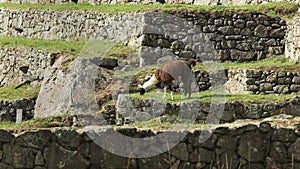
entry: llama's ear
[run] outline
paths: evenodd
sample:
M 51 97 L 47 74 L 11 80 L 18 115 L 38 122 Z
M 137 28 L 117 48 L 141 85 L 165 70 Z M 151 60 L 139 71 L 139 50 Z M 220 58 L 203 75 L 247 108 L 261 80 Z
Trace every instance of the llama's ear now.
M 191 64 L 193 68 L 196 64 L 196 60 L 192 59 L 191 60 Z
M 144 88 L 141 88 L 140 91 L 140 95 L 144 95 L 146 91 Z
M 194 59 L 193 66 L 197 65 L 196 64 L 196 61 Z

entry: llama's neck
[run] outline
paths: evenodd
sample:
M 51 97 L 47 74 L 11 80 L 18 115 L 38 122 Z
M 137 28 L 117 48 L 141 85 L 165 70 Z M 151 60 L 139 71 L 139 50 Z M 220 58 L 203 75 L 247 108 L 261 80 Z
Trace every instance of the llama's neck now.
M 143 84 L 142 88 L 144 89 L 148 89 L 152 87 L 159 82 L 156 77 L 155 75 L 152 75 L 150 79 Z

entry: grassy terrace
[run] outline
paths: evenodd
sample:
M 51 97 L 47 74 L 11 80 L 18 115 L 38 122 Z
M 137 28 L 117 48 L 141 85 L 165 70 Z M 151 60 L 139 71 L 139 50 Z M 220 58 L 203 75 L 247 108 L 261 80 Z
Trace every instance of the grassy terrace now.
M 240 127 L 244 125 L 250 124 L 259 125 L 262 121 L 267 122 L 263 119 L 254 120 L 248 121 L 250 120 L 239 120 L 239 122 L 228 123 L 222 124 L 210 124 L 187 122 L 178 123 L 162 122 L 157 119 L 153 119 L 153 120 L 141 122 L 135 122 L 131 124 L 123 126 L 118 126 L 112 125 L 111 127 L 116 129 L 129 128 L 135 128 L 143 130 L 143 129 L 148 130 L 156 131 L 169 130 L 183 130 L 183 129 L 192 131 L 196 129 L 211 129 L 217 127 L 224 127 L 235 128 Z M 72 119 L 77 115 L 56 115 L 58 116 L 53 116 L 38 118 L 33 119 L 16 124 L 12 122 L 0 122 L 0 129 L 4 129 L 10 131 L 14 133 L 20 133 L 24 131 L 40 129 L 50 129 L 56 127 L 72 127 L 73 124 Z M 275 128 L 279 127 L 286 128 L 294 128 L 298 125 L 300 121 L 300 117 L 293 117 L 295 118 L 283 119 L 272 119 L 266 120 Z M 178 117 L 173 116 L 177 119 Z
M 82 11 L 91 11 L 111 14 L 112 15 L 122 12 L 165 11 L 180 11 L 184 10 L 199 11 L 208 11 L 210 10 L 222 12 L 231 11 L 250 11 L 261 12 L 271 16 L 279 16 L 283 18 L 289 19 L 295 15 L 299 5 L 293 3 L 283 2 L 279 2 L 275 3 L 270 3 L 262 5 L 227 6 L 220 5 L 210 6 L 201 6 L 172 4 L 160 5 L 98 5 L 96 6 L 88 4 L 68 4 L 56 5 L 34 4 L 18 4 L 0 3 L 0 8 L 15 9 L 29 9 L 52 10 L 63 11 L 67 10 Z M 31 39 L 20 37 L 12 37 L 0 36 L 0 47 L 10 47 L 35 48 L 45 50 L 51 52 L 65 52 L 78 57 L 85 46 L 86 42 L 82 41 L 65 41 L 53 40 Z M 291 70 L 298 70 L 299 63 L 293 61 L 289 61 L 283 57 L 271 57 L 264 60 L 244 63 L 236 62 L 224 62 L 222 66 L 226 69 L 235 68 L 253 68 L 266 69 L 266 68 L 278 70 L 278 69 Z M 0 128 L 6 128 L 14 130 L 23 130 L 35 128 L 70 126 L 71 116 L 43 118 L 34 119 L 17 125 L 13 123 L 0 122 Z M 246 103 L 280 102 L 291 99 L 296 94 L 284 95 L 277 95 L 273 94 L 265 95 L 237 94 L 226 94 L 226 101 L 229 102 L 237 100 Z M 0 100 L 13 100 L 18 98 L 31 97 L 36 97 L 39 91 L 39 87 L 32 87 L 28 85 L 24 85 L 16 90 L 14 85 L 8 86 L 0 87 Z M 124 59 L 128 53 L 133 52 L 133 50 L 121 44 L 116 44 L 105 56 L 120 59 Z M 212 95 L 210 91 L 199 92 L 199 95 L 193 97 L 198 98 L 204 102 L 210 102 L 212 98 L 216 99 L 221 98 L 223 101 L 223 93 Z M 153 97 L 148 94 L 142 97 L 137 93 L 130 95 L 133 97 L 144 98 Z M 175 100 L 173 103 L 177 102 L 181 100 L 181 95 L 175 93 Z M 149 124 L 150 127 L 155 126 L 162 126 L 162 124 L 154 122 Z M 205 67 L 199 63 L 195 69 L 205 69 Z M 148 71 L 142 70 L 143 72 L 141 76 L 146 75 Z
M 69 41 L 67 42 L 63 41 L 35 39 L 31 39 L 18 37 L 10 37 L 0 36 L 0 47 L 11 47 L 36 48 L 45 50 L 53 52 L 66 52 L 71 54 L 75 56 L 84 55 L 89 55 L 89 53 L 83 53 L 81 50 L 83 49 L 88 52 L 93 50 L 91 49 L 85 49 L 85 42 L 81 41 Z M 258 61 L 246 62 L 227 62 L 221 63 L 224 69 L 248 68 L 263 69 L 283 70 L 294 71 L 300 71 L 299 66 L 300 64 L 294 61 L 290 61 L 282 56 L 278 56 L 274 57 L 270 57 L 263 60 Z M 18 89 L 14 89 L 14 85 L 10 86 L 0 87 L 0 100 L 11 100 L 22 97 L 31 97 L 35 96 L 38 92 L 39 88 L 31 88 L 30 86 L 26 85 Z M 286 98 L 290 98 L 293 96 L 291 95 L 228 95 L 227 93 L 226 97 L 228 101 L 233 100 L 245 100 L 245 102 L 252 100 L 256 102 L 273 101 L 283 100 Z M 109 57 L 114 58 L 121 60 L 125 59 L 130 53 L 135 52 L 135 50 L 122 44 L 115 44 L 111 49 L 107 51 L 105 57 Z M 144 78 L 145 75 L 149 74 L 149 71 L 153 71 L 155 68 L 145 68 L 138 71 L 140 72 L 131 71 L 127 73 L 131 77 L 134 73 L 136 79 Z M 215 69 L 214 65 L 203 65 L 202 63 L 198 63 L 194 69 L 194 70 L 198 70 Z M 209 101 L 211 97 L 211 93 L 207 91 L 208 92 L 200 92 L 201 100 L 205 101 Z M 110 49 L 110 44 L 105 42 L 103 46 L 107 45 Z M 86 43 L 98 44 L 93 42 L 88 42 Z M 216 69 L 220 68 L 218 64 Z M 180 95 L 174 97 L 180 98 Z M 99 42 L 101 46 L 103 42 Z
M 221 68 L 224 69 L 237 69 L 241 68 L 241 69 L 245 68 L 249 69 L 253 68 L 254 69 L 269 69 L 280 70 L 293 71 L 297 71 L 299 66 L 299 64 L 297 61 L 293 61 L 289 60 L 283 56 L 272 56 L 265 59 L 257 61 L 244 62 L 234 61 L 228 61 L 221 63 L 216 64 L 214 63 L 199 63 L 195 66 L 194 70 L 212 70 L 216 69 L 216 70 Z
M 16 37 L 4 36 L 0 36 L 0 47 L 5 48 L 16 48 L 14 47 L 23 48 L 34 48 L 43 50 L 56 53 L 54 52 L 66 53 L 70 54 L 76 57 L 80 55 L 81 54 L 84 56 L 89 54 L 97 47 L 97 51 L 102 51 L 102 48 L 105 49 L 109 49 L 106 54 L 105 57 L 110 57 L 119 59 L 124 58 L 124 55 L 128 55 L 128 54 L 133 52 L 134 50 L 131 48 L 127 46 L 120 44 L 113 44 L 109 42 L 103 42 L 99 41 L 95 42 L 91 41 L 86 42 L 84 41 L 72 41 L 50 40 L 38 39 L 32 38 Z M 90 52 L 90 53 L 83 53 L 85 52 Z M 104 52 L 100 53 L 101 55 Z
M 34 129 L 46 128 L 59 127 L 70 127 L 72 126 L 72 122 L 74 115 L 57 115 L 59 116 L 54 116 L 46 117 L 36 118 L 26 121 L 24 121 L 18 124 L 16 124 L 12 122 L 0 122 L 0 129 L 6 129 L 11 130 L 17 133 L 18 132 L 27 131 L 25 130 Z
M 271 16 L 283 15 L 289 17 L 293 13 L 297 11 L 298 5 L 294 3 L 284 2 L 274 2 L 276 3 L 271 3 L 260 5 L 249 5 L 235 6 L 213 5 L 208 6 L 206 5 L 194 5 L 172 4 L 167 4 L 145 5 L 101 5 L 79 4 L 73 4 L 75 3 L 67 4 L 54 5 L 38 4 L 21 4 L 1 3 L 0 8 L 19 9 L 28 9 L 28 8 L 32 9 L 53 10 L 61 11 L 68 10 L 83 10 L 99 12 L 103 13 L 116 14 L 122 12 L 138 12 L 158 10 L 166 11 L 191 10 L 202 11 L 206 11 L 210 10 L 219 11 L 223 12 L 227 10 L 244 11 L 254 11 L 261 12 L 267 14 Z
M 92 53 L 82 53 L 82 49 L 86 52 L 90 52 L 97 47 L 97 51 L 103 51 L 98 47 L 103 45 L 103 48 L 112 48 L 106 52 L 105 57 L 115 58 L 121 60 L 131 53 L 135 52 L 135 50 L 129 47 L 122 44 L 110 44 L 106 42 L 98 42 L 89 41 L 91 42 L 77 41 L 66 41 L 54 40 L 32 39 L 30 38 L 18 37 L 0 36 L 0 47 L 14 48 L 15 47 L 31 48 L 35 48 L 52 52 L 59 52 L 63 53 L 65 52 L 75 56 L 79 56 L 81 54 L 88 55 Z M 289 70 L 291 71 L 298 68 L 298 63 L 295 61 L 290 61 L 283 56 L 277 56 L 273 57 L 270 57 L 263 60 L 258 61 L 244 62 L 225 62 L 221 64 L 225 69 L 244 68 L 272 68 Z M 198 63 L 194 69 L 201 69 L 214 68 L 214 64 L 205 64 Z M 216 64 L 217 68 L 220 66 Z
M 12 85 L 0 87 L 0 100 L 14 100 L 20 98 L 30 98 L 37 97 L 38 93 L 39 93 L 40 87 L 33 87 L 29 85 L 25 84 L 18 88 L 16 88 L 15 89 L 16 85 Z
M 85 42 L 83 41 L 68 41 L 52 40 L 48 40 L 29 38 L 20 37 L 0 36 L 0 47 L 12 48 L 16 47 L 33 48 L 45 50 L 51 52 L 64 52 L 69 53 L 73 55 L 78 55 L 85 44 Z
M 213 99 L 213 103 L 216 103 L 220 101 L 226 101 L 227 103 L 231 102 L 236 101 L 242 102 L 243 104 L 258 103 L 278 103 L 290 100 L 297 94 L 287 94 L 283 95 L 275 94 L 260 95 L 252 94 L 227 94 L 224 92 L 219 91 L 221 90 L 211 91 L 207 90 L 209 91 L 203 91 L 196 94 L 192 94 L 191 99 L 199 99 L 203 102 L 205 102 L 210 103 Z M 163 101 L 162 100 L 163 95 L 162 90 L 160 93 L 150 92 L 145 93 L 145 95 L 141 96 L 137 93 L 130 94 L 130 97 L 142 99 L 150 98 Z M 167 102 L 172 103 L 177 103 L 181 101 L 182 101 L 182 95 L 179 93 L 174 93 L 174 101 L 170 101 L 170 94 L 168 91 L 167 96 Z

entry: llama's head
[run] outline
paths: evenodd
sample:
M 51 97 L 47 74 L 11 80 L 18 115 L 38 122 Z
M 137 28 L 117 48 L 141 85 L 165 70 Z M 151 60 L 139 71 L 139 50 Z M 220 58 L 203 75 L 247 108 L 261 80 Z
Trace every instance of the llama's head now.
M 155 75 L 153 75 L 142 85 L 140 85 L 138 86 L 140 91 L 140 95 L 144 95 L 147 89 L 151 88 L 152 87 L 159 82 Z
M 146 91 L 145 87 L 144 89 L 142 85 L 138 85 L 138 87 L 140 91 L 140 95 L 144 95 Z
M 140 95 L 144 95 L 146 91 L 144 88 L 140 88 Z

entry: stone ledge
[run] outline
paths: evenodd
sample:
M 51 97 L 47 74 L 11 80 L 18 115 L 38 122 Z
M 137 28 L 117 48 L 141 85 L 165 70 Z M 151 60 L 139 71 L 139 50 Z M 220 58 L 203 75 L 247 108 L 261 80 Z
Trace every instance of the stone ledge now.
M 228 70 L 228 80 L 225 85 L 228 93 L 236 93 L 243 94 L 241 93 L 262 94 L 283 94 L 298 93 L 300 90 L 300 74 L 297 72 L 282 71 L 272 70 L 268 70 L 246 69 L 238 69 L 234 70 Z
M 300 117 L 300 112 L 296 110 L 300 110 L 300 100 L 298 96 L 296 96 L 291 100 L 278 103 L 244 103 L 237 101 L 226 103 L 223 105 L 219 103 L 217 104 L 206 103 L 199 100 L 192 100 L 184 101 L 176 103 L 172 103 L 158 101 L 150 98 L 145 100 L 137 98 L 119 95 L 118 101 L 116 105 L 116 123 L 120 125 L 126 123 L 139 122 L 145 122 L 153 120 L 157 120 L 162 122 L 181 123 L 187 120 L 193 123 L 208 123 L 207 117 L 213 115 L 216 117 L 209 117 L 212 118 L 216 118 L 220 123 L 224 123 L 233 122 L 240 119 L 261 119 L 273 116 L 282 114 L 282 113 L 296 117 Z M 222 116 L 212 112 L 211 107 L 220 107 L 224 106 L 224 111 L 219 112 Z M 184 107 L 183 111 L 188 110 L 182 113 L 180 109 L 182 105 Z
M 233 168 L 249 168 L 249 165 L 261 168 L 267 168 L 271 166 L 275 166 L 285 168 L 292 166 L 299 166 L 300 162 L 300 155 L 298 151 L 300 144 L 299 123 L 299 119 L 287 119 L 283 116 L 263 121 L 242 121 L 238 124 L 229 124 L 211 126 L 206 128 L 194 128 L 187 131 L 186 136 L 167 152 L 148 158 L 134 158 L 120 157 L 105 150 L 96 144 L 93 139 L 96 135 L 110 143 L 119 144 L 119 149 L 128 147 L 127 143 L 110 140 L 102 135 L 108 132 L 115 131 L 121 135 L 125 135 L 130 138 L 134 137 L 135 139 L 156 136 L 168 130 L 163 130 L 141 129 L 124 127 L 116 128 L 91 126 L 85 129 L 65 128 L 44 129 L 32 130 L 27 131 L 17 134 L 4 130 L 0 130 L 0 141 L 2 148 L 0 151 L 0 168 L 23 168 L 77 168 L 83 169 L 104 167 L 107 168 L 119 168 L 124 169 L 128 166 L 133 169 L 138 169 L 147 167 L 154 168 L 167 168 L 179 166 L 200 167 L 198 168 L 216 167 L 220 165 L 229 165 Z M 278 127 L 274 122 L 284 124 L 288 122 L 290 123 L 284 127 Z M 209 134 L 207 138 L 199 142 L 199 138 L 203 138 L 203 133 Z M 182 132 L 177 130 L 173 131 L 169 130 L 175 135 Z M 88 133 L 88 132 L 94 132 L 93 138 Z M 160 145 L 153 146 L 152 149 L 159 148 Z M 163 140 L 156 140 L 162 143 Z M 150 150 L 145 147 L 145 151 Z M 65 165 L 62 167 L 61 162 Z M 131 145 L 135 147 L 138 145 Z

